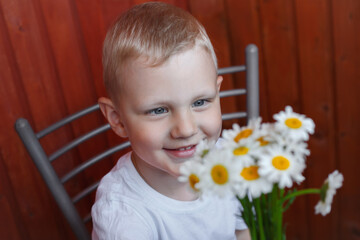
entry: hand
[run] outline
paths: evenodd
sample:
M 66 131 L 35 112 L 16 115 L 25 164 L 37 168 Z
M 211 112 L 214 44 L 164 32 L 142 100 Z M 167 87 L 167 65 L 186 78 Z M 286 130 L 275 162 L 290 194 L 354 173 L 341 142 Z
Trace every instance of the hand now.
M 235 232 L 237 240 L 251 240 L 251 237 L 248 229 L 244 230 L 236 230 L 236 232 Z

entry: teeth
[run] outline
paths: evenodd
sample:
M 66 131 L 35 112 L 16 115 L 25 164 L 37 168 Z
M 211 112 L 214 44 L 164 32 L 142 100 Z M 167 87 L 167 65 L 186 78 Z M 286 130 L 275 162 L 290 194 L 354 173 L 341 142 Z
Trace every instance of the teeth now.
M 192 146 L 188 146 L 190 147 L 183 148 L 179 148 L 180 151 L 188 150 L 192 148 Z

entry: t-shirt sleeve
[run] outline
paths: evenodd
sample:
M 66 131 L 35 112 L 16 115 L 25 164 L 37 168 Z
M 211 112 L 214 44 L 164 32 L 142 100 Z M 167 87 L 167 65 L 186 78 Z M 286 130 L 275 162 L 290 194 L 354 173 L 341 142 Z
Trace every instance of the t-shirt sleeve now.
M 92 240 L 108 240 L 112 239 L 127 240 L 131 240 L 135 239 L 140 240 L 149 240 L 154 238 L 151 228 L 146 222 L 144 218 L 131 206 L 124 203 L 115 202 L 111 201 L 98 201 L 93 205 L 92 210 L 93 229 L 92 234 Z
M 238 217 L 236 221 L 236 230 L 244 230 L 248 228 L 245 222 L 242 217 Z

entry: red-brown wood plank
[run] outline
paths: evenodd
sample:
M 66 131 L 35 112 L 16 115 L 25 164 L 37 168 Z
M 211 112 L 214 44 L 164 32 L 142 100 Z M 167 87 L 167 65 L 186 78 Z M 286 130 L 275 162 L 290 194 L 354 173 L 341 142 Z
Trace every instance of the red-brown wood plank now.
M 269 121 L 268 109 L 268 105 L 266 87 L 267 86 L 264 69 L 264 52 L 262 46 L 261 31 L 262 27 L 260 23 L 259 8 L 258 1 L 250 0 L 243 1 L 233 0 L 226 0 L 225 2 L 228 19 L 228 25 L 231 47 L 231 56 L 233 65 L 245 64 L 245 49 L 247 45 L 252 43 L 257 45 L 259 52 L 259 63 L 260 107 L 260 115 L 264 121 Z M 236 86 L 245 87 L 245 75 L 240 75 L 236 79 Z M 242 108 L 245 106 L 242 103 Z
M 294 11 L 294 6 L 292 1 L 284 0 L 272 0 L 274 1 L 261 0 L 259 5 L 260 17 L 260 23 L 262 27 L 261 35 L 262 41 L 264 60 L 264 68 L 267 85 L 268 98 L 267 98 L 269 114 L 273 115 L 279 111 L 283 110 L 286 105 L 291 105 L 295 111 L 300 111 L 300 99 L 297 55 L 296 46 L 296 29 Z M 304 198 L 298 198 L 293 204 L 291 208 L 286 212 L 285 217 L 287 235 L 289 239 L 308 239 L 309 237 L 307 222 L 306 202 Z
M 265 65 L 264 68 L 267 80 L 269 110 L 271 115 L 283 109 L 285 105 L 289 105 L 294 106 L 295 110 L 299 109 L 299 100 L 297 68 L 296 55 L 296 38 L 294 17 L 293 10 L 293 5 L 291 1 L 283 0 L 272 0 L 274 1 L 261 0 L 259 5 L 260 17 L 260 23 L 262 27 L 261 36 L 263 44 L 264 58 Z
M 14 195 L 11 183 L 8 177 L 6 168 L 4 164 L 4 159 L 2 156 L 2 152 L 0 149 L 0 213 L 1 211 L 0 218 L 0 228 L 1 238 L 5 239 L 9 239 L 18 240 L 23 239 L 26 237 L 24 225 L 23 221 L 22 221 L 20 212 L 17 207 L 16 199 Z
M 47 55 L 43 48 L 42 34 L 37 17 L 37 13 L 33 3 L 25 1 L 1 1 L 2 12 L 1 25 L 1 52 L 3 57 L 1 66 L 4 79 L 2 80 L 0 108 L 3 114 L 1 122 L 1 136 L 2 156 L 5 160 L 4 164 L 7 170 L 8 178 L 11 182 L 16 203 L 22 219 L 17 223 L 22 234 L 26 234 L 26 239 L 43 239 L 47 238 L 60 239 L 67 236 L 58 228 L 62 221 L 48 215 L 54 210 L 54 203 L 46 191 L 43 183 L 14 130 L 13 126 L 17 117 L 27 117 L 31 122 L 36 121 L 38 126 L 44 125 L 48 118 L 57 115 L 61 112 L 61 108 L 50 108 L 51 104 L 57 105 L 56 99 L 57 93 L 51 90 L 52 83 L 45 80 L 54 76 L 51 72 L 52 68 L 48 63 Z M 47 105 L 49 110 L 45 114 L 40 110 L 46 108 Z M 54 98 L 49 98 L 47 94 L 53 94 Z
M 297 51 L 299 52 L 299 69 L 301 97 L 301 111 L 313 119 L 316 125 L 314 136 L 311 137 L 309 143 L 311 154 L 307 161 L 306 178 L 306 187 L 320 187 L 328 174 L 335 170 L 336 166 L 335 152 L 336 146 L 335 141 L 334 102 L 333 61 L 332 63 L 333 51 L 331 25 L 331 16 L 329 2 L 325 1 L 295 1 L 298 43 Z M 308 202 L 307 209 L 309 218 L 309 239 L 339 239 L 337 232 L 337 227 L 339 222 L 337 217 L 338 213 L 336 208 L 333 208 L 331 214 L 325 217 L 319 216 L 315 216 L 314 207 L 319 200 L 319 195 L 307 198 Z
M 102 61 L 102 45 L 105 37 L 106 31 L 104 24 L 103 15 L 101 10 L 102 8 L 102 1 L 98 0 L 90 1 L 84 0 L 80 0 L 75 2 L 76 6 L 76 12 L 78 20 L 80 24 L 81 33 L 83 42 L 86 48 L 87 60 L 89 62 L 91 69 L 92 83 L 95 87 L 95 89 L 97 96 L 105 96 L 105 90 L 103 82 Z
M 102 8 L 101 9 L 104 21 L 104 28 L 107 32 L 107 30 L 120 14 L 124 12 L 135 4 L 133 2 L 132 0 L 112 1 L 114 0 L 103 0 L 101 4 Z
M 360 2 L 356 0 L 341 1 L 332 0 L 332 7 L 334 43 L 335 77 L 336 94 L 337 154 L 338 160 L 337 165 L 339 169 L 344 175 L 344 185 L 335 199 L 334 205 L 339 207 L 339 238 L 344 239 L 359 239 L 360 235 L 360 208 L 357 206 L 360 198 L 360 190 L 358 180 L 360 164 L 358 155 L 360 130 L 359 124 L 360 120 L 360 109 L 358 105 L 360 101 L 360 96 L 359 92 L 360 86 L 360 73 L 359 69 L 360 63 Z

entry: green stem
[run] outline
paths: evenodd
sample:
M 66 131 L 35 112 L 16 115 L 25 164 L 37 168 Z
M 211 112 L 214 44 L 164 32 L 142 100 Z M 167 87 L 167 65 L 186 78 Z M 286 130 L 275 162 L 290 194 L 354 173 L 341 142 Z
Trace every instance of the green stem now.
M 280 188 L 278 188 L 278 195 L 279 193 L 277 200 L 276 204 L 277 204 L 276 208 L 277 216 L 277 238 L 275 239 L 282 239 L 283 227 L 283 215 L 282 200 L 284 196 L 285 190 Z
M 241 204 L 242 205 L 243 211 L 241 211 L 241 216 L 244 220 L 247 225 L 249 224 L 249 220 L 248 218 L 249 216 L 247 212 L 246 207 L 247 207 L 244 200 L 239 198 L 240 197 L 236 196 L 238 200 Z
M 263 218 L 260 204 L 260 200 L 261 199 L 257 198 L 253 200 L 257 217 L 257 221 L 259 229 L 260 239 L 261 240 L 266 240 L 264 229 L 263 222 Z
M 280 199 L 278 199 L 277 204 L 277 216 L 278 214 L 277 219 L 277 238 L 275 239 L 282 239 L 283 221 L 283 215 L 282 206 L 281 202 L 282 203 Z
M 253 240 L 257 240 L 257 234 L 256 230 L 255 221 L 252 211 L 252 205 L 248 198 L 249 197 L 243 197 L 245 198 L 241 199 L 237 196 L 238 199 L 241 203 L 244 210 L 243 211 L 243 218 L 245 221 L 250 231 L 251 239 Z
M 249 199 L 247 197 L 247 200 L 249 204 L 248 207 L 249 205 L 249 209 L 251 224 L 251 237 L 252 237 L 251 239 L 257 240 L 258 239 L 257 236 L 256 224 L 255 217 L 253 213 L 253 205 Z
M 276 186 L 277 190 L 276 204 L 275 208 L 276 214 L 276 238 L 274 239 L 281 239 L 282 235 L 282 204 L 281 199 L 284 193 L 284 191 L 283 189 L 279 189 L 278 186 Z
M 283 203 L 288 200 L 294 197 L 296 197 L 300 195 L 311 194 L 320 194 L 320 189 L 312 188 L 310 189 L 305 189 L 293 192 L 287 195 L 283 198 L 282 199 L 282 203 Z
M 261 208 L 263 216 L 264 230 L 264 231 L 266 235 L 266 239 L 270 239 L 270 221 L 269 223 L 270 219 L 269 210 L 268 212 L 269 207 L 267 203 L 267 198 L 263 193 L 261 196 Z
M 277 204 L 278 198 L 278 188 L 277 184 L 274 184 L 273 189 L 271 195 L 271 225 L 273 226 L 272 231 L 272 235 L 271 239 L 280 239 L 278 238 L 277 237 L 277 227 L 278 223 L 277 218 L 278 202 Z

